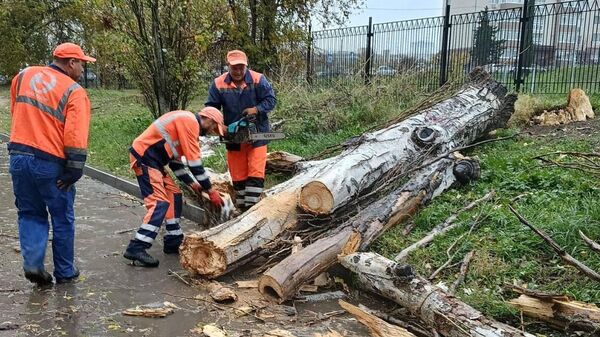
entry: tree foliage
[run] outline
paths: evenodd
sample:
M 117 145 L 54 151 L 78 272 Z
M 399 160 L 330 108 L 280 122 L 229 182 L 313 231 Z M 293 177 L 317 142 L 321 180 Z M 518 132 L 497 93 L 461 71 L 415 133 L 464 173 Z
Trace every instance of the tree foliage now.
M 488 8 L 486 7 L 484 11 L 480 12 L 479 24 L 475 31 L 473 49 L 471 53 L 471 61 L 473 66 L 479 66 L 498 62 L 504 51 L 505 47 L 504 48 L 505 40 L 498 39 L 497 34 L 500 27 L 494 26 L 490 23 Z
M 51 49 L 59 43 L 70 41 L 85 45 L 86 37 L 93 32 L 90 28 L 91 20 L 85 13 L 85 8 L 90 5 L 90 1 L 80 0 L 64 0 L 60 1 L 44 0 L 5 0 L 0 2 L 0 39 L 2 47 L 0 51 L 0 74 L 14 75 L 22 68 L 28 65 L 46 64 L 51 58 Z
M 236 47 L 246 51 L 254 69 L 277 74 L 283 74 L 289 62 L 299 62 L 289 58 L 290 54 L 301 55 L 301 51 L 305 48 L 308 27 L 311 21 L 329 25 L 334 24 L 342 24 L 352 12 L 364 4 L 364 0 L 227 0 L 227 15 L 232 24 L 225 27 L 223 44 L 230 47 Z
M 119 59 L 142 92 L 146 103 L 153 115 L 157 117 L 169 111 L 186 108 L 196 89 L 203 69 L 202 64 L 207 51 L 216 37 L 219 25 L 216 21 L 219 17 L 219 0 L 123 0 L 121 1 L 111 1 L 103 20 L 108 31 L 113 34 L 120 34 L 116 41 L 121 49 L 121 55 L 126 56 Z M 109 35 L 110 41 L 116 38 Z
M 310 22 L 319 22 L 330 25 L 342 23 L 352 12 L 363 4 L 365 0 L 53 0 L 0 0 L 0 74 L 14 74 L 26 65 L 47 63 L 51 58 L 51 49 L 59 43 L 68 41 L 80 44 L 98 60 L 92 67 L 98 73 L 102 86 L 131 82 L 142 91 L 146 103 L 155 118 L 167 111 L 186 108 L 192 97 L 197 92 L 200 80 L 208 80 L 222 70 L 226 52 L 234 48 L 246 51 L 253 69 L 286 78 L 304 71 L 304 55 Z

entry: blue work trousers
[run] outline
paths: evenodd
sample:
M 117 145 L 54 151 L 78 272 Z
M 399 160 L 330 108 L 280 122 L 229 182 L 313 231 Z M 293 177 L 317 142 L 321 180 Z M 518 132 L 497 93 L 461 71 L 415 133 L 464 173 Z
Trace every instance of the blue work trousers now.
M 49 233 L 48 212 L 51 219 L 53 236 L 52 241 L 52 247 L 54 267 L 54 277 L 59 278 L 66 278 L 71 277 L 75 274 L 74 263 L 74 211 L 75 185 L 63 191 L 57 187 L 57 180 L 63 169 L 63 164 L 38 158 L 32 155 L 20 154 L 10 154 L 10 173 L 12 177 L 15 204 L 18 210 L 19 237 L 24 271 L 35 271 L 44 270 L 44 261 Z

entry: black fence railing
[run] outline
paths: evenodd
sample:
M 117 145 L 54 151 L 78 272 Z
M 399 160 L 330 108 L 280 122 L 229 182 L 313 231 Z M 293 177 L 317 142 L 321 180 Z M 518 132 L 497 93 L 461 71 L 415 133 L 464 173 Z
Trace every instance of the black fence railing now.
M 590 92 L 600 92 L 600 11 L 599 0 L 573 1 L 536 5 L 533 0 L 514 1 L 514 5 L 504 4 L 502 9 L 450 15 L 451 7 L 447 5 L 444 16 L 312 32 L 307 55 L 307 80 L 316 84 L 332 81 L 361 81 L 368 82 L 396 77 L 427 90 L 433 90 L 447 81 L 465 81 L 467 75 L 474 67 L 482 66 L 501 82 L 516 91 L 536 93 L 564 93 L 576 86 Z

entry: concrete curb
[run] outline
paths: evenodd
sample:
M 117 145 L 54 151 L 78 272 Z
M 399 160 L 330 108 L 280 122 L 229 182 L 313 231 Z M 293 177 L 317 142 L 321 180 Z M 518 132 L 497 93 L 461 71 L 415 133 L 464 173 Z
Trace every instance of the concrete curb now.
M 121 191 L 141 199 L 139 187 L 137 184 L 90 166 L 86 164 L 84 168 L 84 174 L 91 178 L 99 181 Z M 184 202 L 182 212 L 183 217 L 203 225 L 206 221 L 205 213 L 203 209 L 193 205 L 188 204 Z M 3 133 L 0 133 L 0 140 L 6 143 L 9 141 L 9 136 Z

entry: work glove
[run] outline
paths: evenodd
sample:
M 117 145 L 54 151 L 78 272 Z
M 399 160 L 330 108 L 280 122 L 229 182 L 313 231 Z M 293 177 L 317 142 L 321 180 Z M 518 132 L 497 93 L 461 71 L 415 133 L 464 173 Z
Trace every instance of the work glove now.
M 248 121 L 248 122 L 255 123 L 257 119 L 257 115 L 258 111 L 256 107 L 250 107 L 252 108 L 247 108 L 243 110 L 242 114 L 245 116 Z
M 57 180 L 57 186 L 59 189 L 66 190 L 75 183 L 82 177 L 83 173 L 82 169 L 73 168 L 69 167 L 65 167 L 62 173 Z
M 194 182 L 189 185 L 189 186 L 200 199 L 202 196 L 202 189 L 201 185 L 197 182 Z
M 212 189 L 208 191 L 209 198 L 211 203 L 218 209 L 220 209 L 224 204 L 224 202 L 219 193 L 219 192 L 214 189 Z

